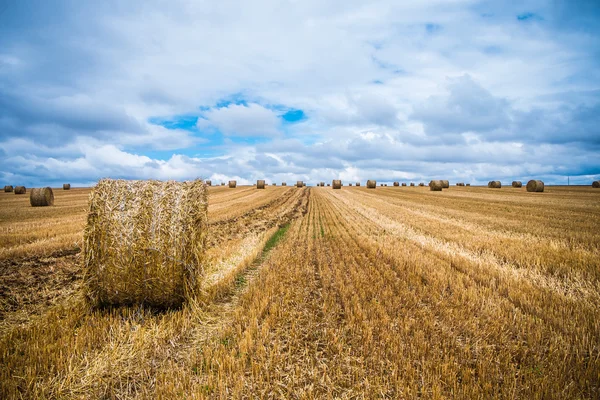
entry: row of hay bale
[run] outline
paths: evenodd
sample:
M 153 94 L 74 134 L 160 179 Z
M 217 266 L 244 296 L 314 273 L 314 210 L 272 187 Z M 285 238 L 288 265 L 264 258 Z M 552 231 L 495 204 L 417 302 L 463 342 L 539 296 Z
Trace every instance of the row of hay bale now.
M 21 185 L 13 187 L 12 185 L 6 185 L 4 188 L 4 192 L 9 193 L 14 191 L 15 194 L 25 194 L 26 192 L 26 187 Z M 63 190 L 70 190 L 71 186 L 70 184 L 63 184 Z
M 34 188 L 30 190 L 30 205 L 33 207 L 52 206 L 54 203 L 54 196 L 53 191 L 51 187 L 45 187 L 41 188 Z M 9 190 L 5 185 L 5 192 L 13 192 L 18 195 L 22 194 L 26 194 L 27 190 L 25 186 L 17 186 L 13 188 L 11 185 Z M 69 191 L 69 188 L 64 189 Z
M 527 192 L 543 192 L 545 186 L 543 181 L 539 180 L 531 180 L 527 182 L 526 188 Z M 501 189 L 502 185 L 500 181 L 488 181 L 488 188 Z M 522 188 L 522 182 L 520 181 L 512 181 L 512 188 Z

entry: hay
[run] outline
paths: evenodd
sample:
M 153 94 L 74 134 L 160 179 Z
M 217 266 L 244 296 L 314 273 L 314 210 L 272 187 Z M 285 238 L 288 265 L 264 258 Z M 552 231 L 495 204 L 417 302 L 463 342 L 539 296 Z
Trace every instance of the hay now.
M 404 181 L 401 185 L 401 186 L 406 187 L 407 185 Z
M 272 186 L 276 186 L 277 184 L 276 183 L 272 183 Z
M 236 188 L 237 184 L 237 181 L 233 180 L 230 180 L 228 184 L 229 186 L 229 188 Z
M 600 180 L 596 181 L 593 181 L 592 186 L 594 188 L 600 188 Z
M 300 188 L 303 187 L 303 182 L 301 181 L 297 181 L 296 186 L 296 187 Z
M 7 185 L 4 187 L 4 191 L 7 192 L 13 192 L 13 186 L 11 185 Z
M 531 180 L 527 182 L 526 188 L 527 192 L 543 192 L 544 190 L 544 182 L 540 180 Z
M 63 190 L 70 190 L 71 186 L 69 183 L 65 183 L 64 185 L 63 183 Z
M 469 183 L 467 183 L 466 186 L 471 186 L 471 184 Z
M 26 192 L 26 187 L 24 186 L 16 186 L 14 189 L 14 193 L 17 194 L 25 194 Z
M 350 183 L 347 185 L 351 187 L 351 186 L 354 184 Z
M 501 182 L 499 181 L 492 181 L 488 182 L 488 188 L 501 188 Z
M 424 187 L 426 185 L 422 182 L 420 183 L 419 184 L 420 187 Z
M 287 186 L 287 183 L 286 182 L 282 182 L 281 186 L 282 185 L 283 186 Z
M 30 193 L 30 203 L 32 207 L 51 206 L 54 204 L 54 197 L 52 189 L 49 186 L 44 188 L 33 188 Z
M 327 187 L 330 187 L 330 185 L 331 184 L 327 183 Z
M 257 181 L 256 185 L 257 189 L 265 189 L 265 180 L 257 180 Z
M 211 186 L 212 184 L 211 180 L 206 180 L 205 182 L 207 186 Z
M 368 187 L 366 188 L 372 189 L 376 188 L 376 181 L 374 180 L 367 180 L 366 186 Z
M 465 184 L 461 182 L 456 183 L 456 186 L 461 186 L 459 187 L 465 186 Z
M 360 187 L 361 185 L 361 183 L 360 182 L 356 182 L 355 186 Z
M 522 182 L 520 181 L 513 181 L 512 183 L 512 187 L 515 188 L 521 188 L 522 186 Z
M 221 186 L 225 186 L 225 183 L 223 182 L 221 182 Z
M 400 183 L 399 185 L 399 182 L 395 181 L 394 183 L 393 181 L 393 186 L 395 187 L 399 187 Z
M 304 181 L 302 186 L 305 187 L 306 187 L 306 183 Z
M 430 191 L 442 191 L 443 187 L 443 181 L 441 180 L 431 180 L 429 183 Z
M 84 264 L 84 284 L 87 298 L 95 305 L 121 305 L 142 304 L 162 308 L 177 307 L 195 293 L 203 273 L 202 265 L 207 231 L 207 186 L 200 180 L 187 182 L 135 181 L 101 179 L 90 195 L 89 209 L 83 242 Z
M 411 181 L 410 186 L 414 187 L 416 185 L 412 182 Z
M 442 186 L 445 190 L 445 188 L 449 188 L 449 181 L 447 180 L 442 180 L 441 183 L 442 181 Z
M 342 184 L 341 180 L 333 180 L 332 183 L 332 188 L 335 189 L 341 189 L 342 185 Z

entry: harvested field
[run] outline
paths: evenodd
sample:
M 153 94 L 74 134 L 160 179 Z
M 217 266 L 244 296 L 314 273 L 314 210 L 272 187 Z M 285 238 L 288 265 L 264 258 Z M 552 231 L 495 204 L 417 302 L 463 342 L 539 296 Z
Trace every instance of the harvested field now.
M 370 398 L 600 398 L 600 223 L 600 194 L 594 187 L 547 187 L 535 195 L 508 187 L 492 191 L 483 187 L 451 187 L 440 192 L 417 186 L 411 190 L 348 188 L 336 190 L 268 186 L 264 189 L 209 187 L 209 228 L 206 278 L 196 298 L 179 308 L 160 312 L 148 307 L 91 308 L 82 300 L 80 246 L 89 189 L 56 190 L 54 207 L 31 208 L 27 198 L 0 191 L 0 366 L 0 398 Z

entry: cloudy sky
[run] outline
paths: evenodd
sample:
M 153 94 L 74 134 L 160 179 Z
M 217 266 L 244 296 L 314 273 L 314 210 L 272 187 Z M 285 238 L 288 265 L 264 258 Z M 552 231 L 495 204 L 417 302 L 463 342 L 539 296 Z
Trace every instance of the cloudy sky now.
M 189 179 L 200 177 L 218 181 L 233 179 L 245 184 L 260 178 L 278 182 L 302 179 L 310 183 L 332 180 L 426 181 L 435 178 L 476 183 L 498 180 L 542 178 L 548 183 L 588 183 L 600 177 L 600 4 L 597 0 L 492 2 L 467 0 L 397 1 L 256 0 L 252 1 L 142 0 L 138 1 L 0 0 L 0 182 L 30 186 L 63 184 L 89 185 L 102 177 L 141 179 Z

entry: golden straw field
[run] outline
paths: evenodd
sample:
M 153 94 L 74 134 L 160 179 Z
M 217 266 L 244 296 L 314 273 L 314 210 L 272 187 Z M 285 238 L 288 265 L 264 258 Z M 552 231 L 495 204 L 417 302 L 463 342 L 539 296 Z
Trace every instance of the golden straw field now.
M 427 187 L 323 187 L 267 186 L 264 190 L 238 185 L 234 190 L 226 186 L 209 187 L 207 244 L 204 277 L 198 293 L 179 309 L 161 310 L 140 306 L 101 308 L 90 306 L 82 294 L 82 243 L 90 189 L 54 190 L 54 207 L 29 207 L 29 195 L 0 192 L 0 398 L 121 399 L 137 398 L 410 399 L 414 398 L 509 399 L 600 399 L 600 188 L 547 186 L 543 193 L 529 193 L 523 188 L 451 187 L 435 193 Z

